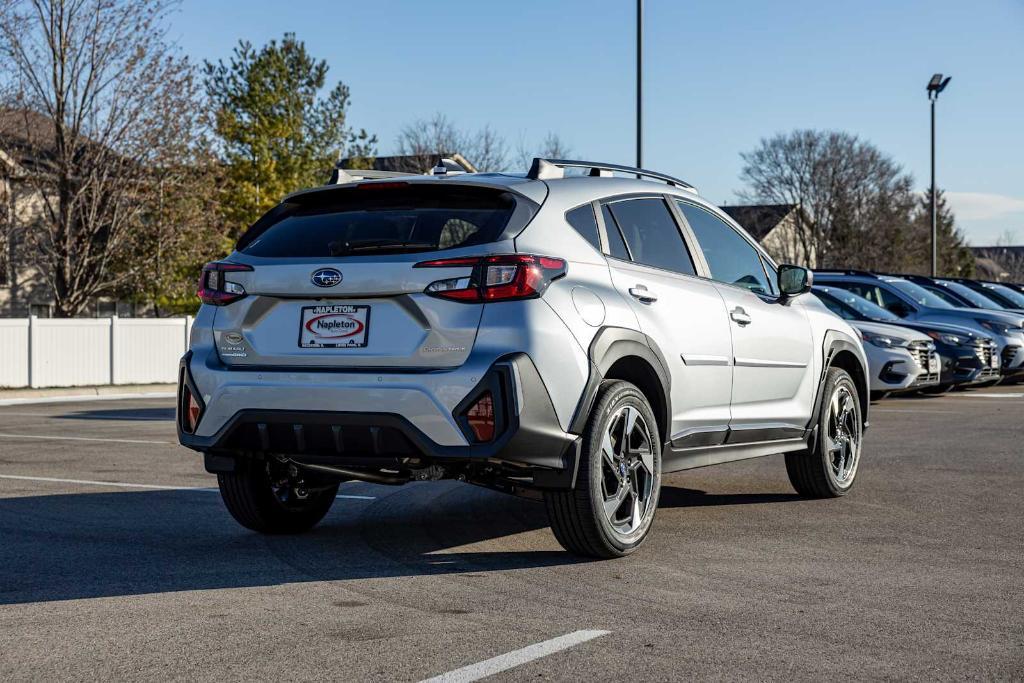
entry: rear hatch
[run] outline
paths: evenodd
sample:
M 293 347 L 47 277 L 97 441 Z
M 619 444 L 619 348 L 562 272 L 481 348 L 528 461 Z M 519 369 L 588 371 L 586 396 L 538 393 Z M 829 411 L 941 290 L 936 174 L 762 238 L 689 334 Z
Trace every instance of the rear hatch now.
M 484 304 L 447 300 L 423 293 L 432 282 L 470 276 L 472 266 L 417 268 L 415 264 L 432 260 L 513 252 L 512 238 L 533 217 L 538 205 L 506 188 L 436 180 L 429 182 L 373 182 L 327 189 L 291 197 L 259 220 L 240 240 L 229 262 L 252 269 L 222 272 L 220 285 L 245 295 L 216 309 L 213 331 L 222 362 L 234 366 L 285 367 L 344 369 L 425 369 L 457 367 L 465 362 L 473 346 Z

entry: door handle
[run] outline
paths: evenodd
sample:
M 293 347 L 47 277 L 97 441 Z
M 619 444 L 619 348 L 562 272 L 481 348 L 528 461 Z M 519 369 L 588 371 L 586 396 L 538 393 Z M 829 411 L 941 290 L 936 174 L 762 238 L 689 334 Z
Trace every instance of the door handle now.
M 745 326 L 751 323 L 751 318 L 742 307 L 737 306 L 730 312 L 730 316 L 733 321 L 742 326 Z
M 638 300 L 643 303 L 651 303 L 656 302 L 658 298 L 656 294 L 648 290 L 646 286 L 638 284 L 628 290 L 629 294 Z

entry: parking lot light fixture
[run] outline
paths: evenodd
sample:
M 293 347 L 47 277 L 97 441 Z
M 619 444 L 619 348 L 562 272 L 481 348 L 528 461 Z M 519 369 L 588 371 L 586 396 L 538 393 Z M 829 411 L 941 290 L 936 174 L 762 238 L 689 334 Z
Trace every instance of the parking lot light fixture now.
M 943 74 L 938 73 L 933 75 L 927 85 L 928 96 L 930 101 L 931 117 L 931 173 L 930 196 L 931 231 L 931 277 L 937 277 L 937 218 L 936 195 L 935 166 L 935 104 L 939 95 L 947 86 L 952 77 L 943 77 Z

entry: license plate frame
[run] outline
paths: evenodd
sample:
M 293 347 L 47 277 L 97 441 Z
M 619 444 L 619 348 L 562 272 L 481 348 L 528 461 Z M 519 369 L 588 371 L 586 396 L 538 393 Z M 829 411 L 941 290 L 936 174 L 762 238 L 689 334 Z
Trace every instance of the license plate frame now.
M 298 344 L 299 348 L 310 349 L 330 349 L 363 348 L 368 346 L 371 305 L 335 304 L 314 305 L 301 307 Z M 352 329 L 353 322 L 357 327 Z

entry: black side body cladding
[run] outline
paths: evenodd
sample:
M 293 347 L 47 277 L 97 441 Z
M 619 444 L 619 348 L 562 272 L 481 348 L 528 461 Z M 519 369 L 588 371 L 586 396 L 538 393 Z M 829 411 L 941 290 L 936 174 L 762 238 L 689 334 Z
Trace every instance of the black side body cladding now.
M 639 357 L 654 371 L 661 395 L 648 397 L 657 418 L 661 439 L 665 442 L 671 422 L 671 380 L 664 357 L 653 340 L 639 332 L 625 328 L 613 327 L 604 327 L 595 336 L 588 351 L 590 370 L 588 380 L 569 426 L 569 432 L 581 435 L 595 400 L 600 385 L 616 362 L 628 357 Z

